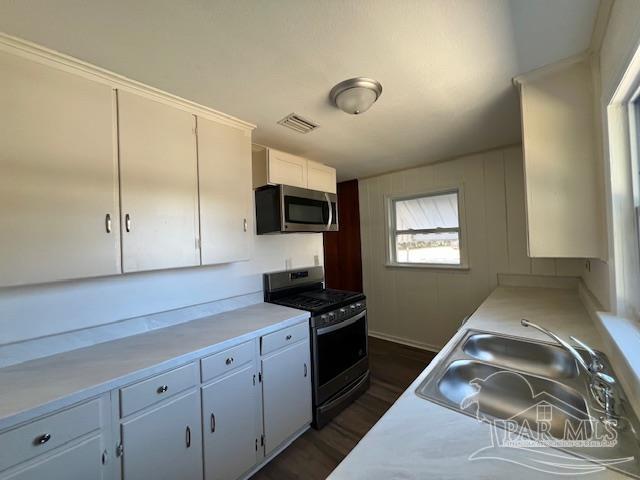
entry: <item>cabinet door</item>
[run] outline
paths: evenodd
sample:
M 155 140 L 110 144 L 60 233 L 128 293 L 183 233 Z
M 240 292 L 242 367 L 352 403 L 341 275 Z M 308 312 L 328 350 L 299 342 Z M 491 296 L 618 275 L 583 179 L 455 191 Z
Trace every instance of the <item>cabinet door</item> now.
M 102 450 L 100 437 L 95 437 L 48 457 L 27 467 L 7 476 L 0 476 L 0 480 L 31 480 L 54 479 L 77 480 L 98 480 L 109 477 L 103 474 L 104 468 L 101 463 Z
M 268 175 L 269 183 L 274 184 L 281 184 L 305 188 L 307 185 L 307 161 L 306 159 L 272 149 L 269 149 L 268 156 Z
M 336 193 L 337 189 L 336 180 L 336 171 L 334 168 L 309 160 L 307 168 L 308 179 L 307 184 L 309 189 L 332 193 Z
M 601 200 L 599 155 L 594 128 L 593 88 L 590 62 L 586 60 L 526 81 L 521 85 L 521 102 L 524 160 L 525 198 L 529 256 L 547 258 L 605 258 L 604 220 Z
M 0 52 L 0 189 L 0 287 L 120 273 L 120 246 L 118 222 L 117 160 L 115 142 L 115 115 L 114 92 L 109 86 L 4 52 Z M 108 228 L 108 215 L 112 228 Z
M 128 92 L 118 91 L 118 98 L 123 245 L 123 271 L 128 272 L 192 266 L 200 264 L 199 241 L 195 117 L 187 112 Z
M 122 462 L 123 480 L 141 480 L 151 478 L 155 480 L 189 480 L 202 479 L 202 448 L 200 400 L 197 390 L 185 396 L 168 402 L 133 419 L 122 423 L 121 432 L 124 451 Z
M 259 437 L 258 395 L 259 387 L 254 385 L 255 371 L 253 364 L 202 388 L 205 476 L 205 480 L 232 480 L 238 478 L 257 463 L 257 445 L 256 441 Z
M 304 341 L 279 351 L 262 360 L 263 382 L 263 405 L 265 444 L 265 454 L 267 455 L 294 433 L 310 423 L 312 418 L 311 391 L 309 362 L 310 350 L 308 341 Z
M 251 136 L 250 132 L 198 117 L 198 151 L 202 264 L 210 264 L 223 263 L 249 259 L 249 242 L 250 234 L 249 221 L 251 214 Z

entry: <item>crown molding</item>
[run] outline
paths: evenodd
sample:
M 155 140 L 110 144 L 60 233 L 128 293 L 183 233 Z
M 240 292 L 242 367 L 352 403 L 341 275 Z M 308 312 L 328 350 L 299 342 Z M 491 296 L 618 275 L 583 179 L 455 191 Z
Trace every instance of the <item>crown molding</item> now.
M 61 53 L 19 38 L 0 32 L 0 50 L 12 54 L 35 61 L 108 85 L 115 89 L 131 92 L 182 109 L 200 117 L 205 118 L 248 131 L 255 129 L 256 125 L 244 121 L 232 116 L 139 82 Z

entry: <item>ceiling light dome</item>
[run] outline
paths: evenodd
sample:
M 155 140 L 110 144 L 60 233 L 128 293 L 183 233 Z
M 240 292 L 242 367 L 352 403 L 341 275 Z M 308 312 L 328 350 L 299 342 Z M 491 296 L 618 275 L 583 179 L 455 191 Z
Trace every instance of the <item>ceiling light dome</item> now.
M 382 85 L 375 80 L 363 77 L 357 77 L 340 82 L 332 88 L 330 95 L 331 101 L 339 108 L 345 112 L 351 114 L 361 114 L 368 110 L 379 97 L 382 92 Z

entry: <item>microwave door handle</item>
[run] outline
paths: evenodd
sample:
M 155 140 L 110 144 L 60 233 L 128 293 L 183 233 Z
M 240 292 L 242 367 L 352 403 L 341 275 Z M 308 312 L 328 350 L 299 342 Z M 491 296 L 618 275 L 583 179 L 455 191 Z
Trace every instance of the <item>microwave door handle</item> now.
M 331 227 L 333 219 L 332 212 L 332 205 L 328 195 L 325 191 L 324 195 L 327 202 L 328 206 L 329 217 L 326 230 L 329 231 Z

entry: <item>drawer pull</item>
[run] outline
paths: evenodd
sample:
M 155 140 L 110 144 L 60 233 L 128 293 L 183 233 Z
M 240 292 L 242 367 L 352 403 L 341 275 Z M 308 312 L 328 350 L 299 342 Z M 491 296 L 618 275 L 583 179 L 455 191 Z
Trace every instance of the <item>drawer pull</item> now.
M 187 426 L 185 436 L 186 434 L 186 448 L 190 448 L 191 444 L 191 430 L 189 426 Z
M 306 378 L 308 374 L 308 368 L 306 363 L 304 363 L 304 377 Z
M 158 386 L 157 392 L 158 394 L 162 394 L 168 391 L 168 385 L 163 385 L 159 387 Z
M 286 340 L 288 341 L 291 340 L 292 336 L 291 334 L 290 334 L 286 336 Z
M 51 439 L 51 435 L 48 433 L 46 433 L 39 436 L 34 440 L 34 444 L 37 445 L 42 445 L 46 443 Z
M 225 362 L 227 366 L 228 365 L 229 365 L 233 363 L 234 362 L 234 358 L 232 357 L 228 357 L 230 358 L 227 358 Z
M 215 414 L 213 413 L 211 414 L 210 423 L 210 427 L 211 433 L 214 433 L 216 428 L 216 423 Z

